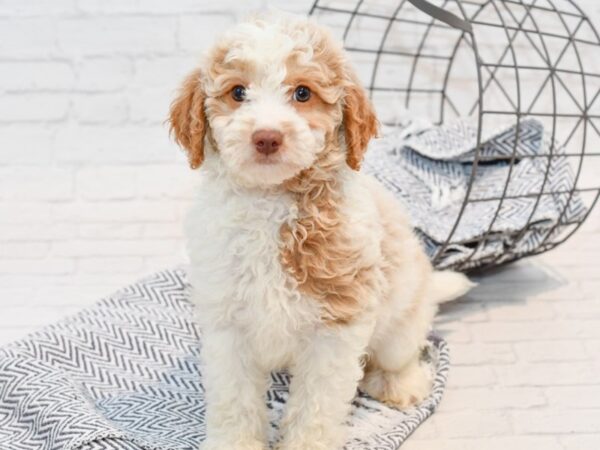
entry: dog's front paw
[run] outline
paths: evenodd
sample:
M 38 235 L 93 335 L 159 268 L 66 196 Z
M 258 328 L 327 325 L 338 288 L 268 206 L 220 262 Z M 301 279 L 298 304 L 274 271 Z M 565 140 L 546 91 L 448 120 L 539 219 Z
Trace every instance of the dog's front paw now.
M 247 440 L 240 440 L 236 441 L 215 439 L 208 438 L 200 444 L 199 450 L 266 450 L 266 446 L 261 442 L 253 439 Z

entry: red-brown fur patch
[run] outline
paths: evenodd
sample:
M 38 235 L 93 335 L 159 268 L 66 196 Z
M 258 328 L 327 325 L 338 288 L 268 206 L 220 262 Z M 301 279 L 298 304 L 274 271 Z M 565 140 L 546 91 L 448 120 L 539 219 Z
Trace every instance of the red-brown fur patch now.
M 378 129 L 378 122 L 372 104 L 368 99 L 363 88 L 356 83 L 347 86 L 344 97 L 344 119 L 345 141 L 347 148 L 347 164 L 355 170 L 359 170 L 362 160 L 370 139 L 377 135 Z
M 347 65 L 338 47 L 332 44 L 328 35 L 324 35 L 316 42 L 308 78 L 306 67 L 296 65 L 294 58 L 288 64 L 288 82 L 292 85 L 306 84 L 314 90 L 318 98 L 304 105 L 294 105 L 311 125 L 319 126 L 327 132 L 327 143 L 317 162 L 286 183 L 285 187 L 296 196 L 299 218 L 294 224 L 286 224 L 281 228 L 282 248 L 281 258 L 283 266 L 293 275 L 302 291 L 321 302 L 325 320 L 332 323 L 347 323 L 363 309 L 378 276 L 374 268 L 359 265 L 362 248 L 361 243 L 353 240 L 351 232 L 340 212 L 342 200 L 342 188 L 340 184 L 340 172 L 345 162 L 357 171 L 369 141 L 377 133 L 378 123 L 373 109 L 364 90 L 357 82 L 356 76 Z M 328 102 L 335 97 L 338 101 L 341 92 L 341 118 L 339 108 L 334 108 Z M 344 132 L 345 151 L 340 138 L 341 128 Z
M 201 70 L 196 70 L 189 75 L 185 80 L 181 88 L 178 96 L 171 105 L 170 114 L 170 120 L 171 132 L 174 134 L 176 142 L 188 152 L 188 160 L 191 168 L 196 168 L 200 166 L 204 160 L 204 139 L 206 135 L 208 126 L 207 126 L 204 108 L 205 96 L 204 92 L 201 86 Z

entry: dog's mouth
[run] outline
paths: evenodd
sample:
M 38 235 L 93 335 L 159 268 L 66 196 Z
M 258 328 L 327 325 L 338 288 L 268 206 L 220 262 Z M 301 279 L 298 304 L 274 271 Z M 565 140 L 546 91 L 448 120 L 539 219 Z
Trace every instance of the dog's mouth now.
M 268 155 L 261 154 L 257 154 L 254 158 L 254 162 L 259 165 L 273 165 L 278 164 L 282 162 L 280 155 L 278 154 L 280 152 L 276 152 L 278 153 Z

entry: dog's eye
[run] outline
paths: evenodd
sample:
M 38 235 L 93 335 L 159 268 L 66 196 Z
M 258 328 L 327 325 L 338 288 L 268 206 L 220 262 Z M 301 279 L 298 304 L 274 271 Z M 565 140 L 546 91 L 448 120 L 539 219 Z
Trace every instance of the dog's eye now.
M 309 88 L 305 86 L 299 86 L 295 89 L 293 97 L 295 101 L 301 102 L 305 102 L 309 100 L 311 96 L 311 92 Z
M 232 89 L 231 93 L 232 97 L 235 101 L 240 102 L 244 101 L 246 97 L 246 89 L 245 87 L 241 85 L 237 85 Z

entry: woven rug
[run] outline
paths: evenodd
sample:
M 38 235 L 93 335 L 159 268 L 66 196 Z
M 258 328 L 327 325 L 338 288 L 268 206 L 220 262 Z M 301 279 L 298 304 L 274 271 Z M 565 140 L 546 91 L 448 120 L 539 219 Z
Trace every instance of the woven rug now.
M 363 170 L 376 178 L 404 204 L 429 256 L 434 257 L 452 232 L 451 244 L 444 248 L 436 262 L 437 268 L 460 267 L 465 270 L 489 262 L 499 264 L 516 256 L 530 253 L 563 231 L 566 225 L 582 219 L 588 211 L 577 193 L 569 194 L 575 183 L 575 174 L 565 154 L 565 147 L 551 140 L 540 121 L 526 118 L 519 123 L 500 127 L 488 135 L 482 137 L 480 150 L 476 153 L 478 129 L 468 122 L 460 120 L 439 126 L 432 126 L 416 119 L 411 119 L 385 131 L 383 138 L 373 142 L 365 158 Z M 463 205 L 470 183 L 469 202 L 463 210 Z M 539 196 L 540 191 L 549 194 Z
M 158 273 L 121 290 L 90 308 L 0 350 L 0 448 L 8 450 L 138 450 L 143 449 L 186 450 L 197 449 L 204 436 L 204 398 L 199 357 L 201 338 L 191 318 L 190 290 L 183 270 L 177 269 Z M 417 407 L 404 411 L 389 408 L 358 392 L 348 422 L 348 440 L 345 449 L 395 450 L 434 410 L 442 396 L 449 364 L 446 343 L 432 336 L 423 353 L 423 362 L 431 368 L 435 381 L 431 396 Z M 266 399 L 271 419 L 270 441 L 277 437 L 277 425 L 286 401 L 290 379 L 285 373 L 274 373 Z

